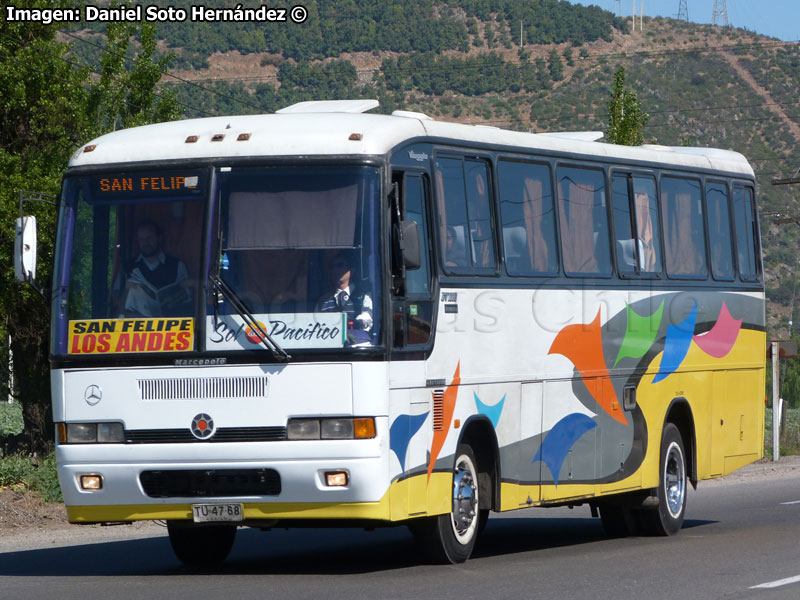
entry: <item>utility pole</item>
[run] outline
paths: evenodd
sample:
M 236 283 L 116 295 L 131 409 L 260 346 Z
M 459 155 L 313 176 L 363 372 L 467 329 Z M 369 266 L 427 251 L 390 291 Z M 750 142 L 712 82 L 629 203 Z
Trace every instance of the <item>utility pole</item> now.
M 677 17 L 678 20 L 682 20 L 689 21 L 688 8 L 688 0 L 679 0 L 679 5 Z
M 726 0 L 714 0 L 714 5 L 712 15 L 712 25 L 718 25 L 718 18 L 720 18 L 722 26 L 727 27 L 729 26 L 727 10 L 726 4 Z
M 615 10 L 617 18 L 622 16 L 622 11 L 621 0 L 615 0 Z

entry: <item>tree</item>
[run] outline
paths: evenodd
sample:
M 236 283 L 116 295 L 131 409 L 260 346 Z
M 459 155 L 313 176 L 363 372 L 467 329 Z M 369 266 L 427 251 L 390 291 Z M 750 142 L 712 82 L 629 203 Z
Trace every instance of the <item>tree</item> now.
M 9 355 L 13 352 L 15 389 L 11 391 L 22 403 L 26 431 L 16 442 L 19 449 L 44 451 L 52 441 L 48 354 L 49 306 L 28 287 L 14 281 L 12 258 L 15 219 L 18 215 L 18 190 L 36 190 L 55 196 L 70 156 L 80 144 L 113 128 L 180 116 L 176 103 L 170 96 L 156 95 L 155 89 L 165 62 L 153 60 L 155 40 L 147 25 L 141 28 L 141 50 L 131 59 L 126 59 L 134 27 L 111 33 L 111 47 L 103 55 L 101 71 L 93 81 L 90 71 L 70 50 L 71 46 L 55 40 L 59 24 L 45 25 L 33 22 L 6 22 L 3 15 L 0 19 L 0 190 L 0 329 L 0 381 L 9 382 Z M 37 215 L 39 237 L 37 281 L 44 290 L 49 291 L 56 216 L 52 210 L 30 204 L 25 211 Z M 14 4 L 19 8 L 68 8 L 75 4 L 69 0 L 20 0 Z
M 620 67 L 614 75 L 614 86 L 611 98 L 608 104 L 609 119 L 608 126 L 605 136 L 608 143 L 623 145 L 640 145 L 644 143 L 642 130 L 649 120 L 649 115 L 642 110 L 642 105 L 636 93 L 625 89 L 625 67 Z

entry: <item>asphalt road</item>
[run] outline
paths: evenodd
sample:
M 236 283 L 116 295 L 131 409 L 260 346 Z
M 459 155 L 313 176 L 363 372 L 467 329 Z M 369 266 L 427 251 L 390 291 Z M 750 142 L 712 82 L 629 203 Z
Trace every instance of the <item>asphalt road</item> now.
M 172 554 L 165 530 L 157 527 L 75 528 L 67 531 L 0 539 L 0 599 L 57 598 L 61 600 L 96 598 L 130 599 L 292 598 L 370 598 L 490 598 L 649 599 L 674 598 L 800 598 L 800 459 L 776 471 L 762 464 L 719 481 L 702 482 L 698 491 L 690 491 L 685 528 L 672 538 L 606 539 L 598 519 L 591 519 L 588 509 L 534 509 L 493 516 L 470 562 L 457 566 L 422 565 L 405 527 L 372 531 L 350 530 L 239 531 L 233 551 L 224 565 L 213 572 L 193 572 L 183 567 Z

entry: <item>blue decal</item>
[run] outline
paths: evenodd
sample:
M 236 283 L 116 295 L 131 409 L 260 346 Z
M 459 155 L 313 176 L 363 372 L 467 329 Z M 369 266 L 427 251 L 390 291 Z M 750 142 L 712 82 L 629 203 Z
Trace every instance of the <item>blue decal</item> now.
M 560 420 L 546 435 L 532 463 L 539 461 L 544 462 L 550 470 L 556 486 L 558 485 L 558 479 L 561 468 L 568 453 L 580 437 L 597 426 L 593 419 L 584 414 L 578 413 L 573 413 Z
M 397 417 L 390 427 L 390 448 L 396 455 L 400 463 L 402 469 L 405 470 L 405 463 L 408 446 L 411 440 L 421 427 L 428 415 L 428 412 L 417 415 L 413 415 L 402 414 Z
M 656 383 L 666 378 L 677 370 L 687 355 L 693 338 L 698 308 L 697 302 L 688 316 L 680 323 L 674 326 L 670 324 L 667 328 L 665 344 L 658 373 L 655 376 L 652 383 Z
M 478 412 L 483 415 L 487 416 L 495 429 L 497 426 L 503 409 L 505 398 L 505 393 L 499 402 L 491 406 L 485 404 L 481 402 L 477 394 L 473 392 Z

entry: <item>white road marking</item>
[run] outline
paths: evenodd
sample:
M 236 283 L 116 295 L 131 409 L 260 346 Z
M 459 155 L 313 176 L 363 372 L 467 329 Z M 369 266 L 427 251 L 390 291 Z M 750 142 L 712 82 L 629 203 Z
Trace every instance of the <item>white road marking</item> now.
M 788 578 L 782 579 L 753 586 L 749 589 L 766 589 L 779 587 L 790 584 L 800 582 L 800 576 L 795 576 Z
M 780 504 L 782 505 L 789 505 L 800 504 L 800 500 L 796 501 L 784 502 Z

